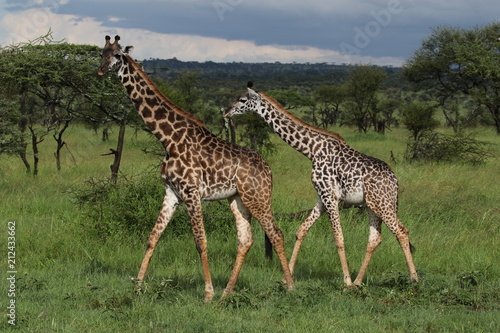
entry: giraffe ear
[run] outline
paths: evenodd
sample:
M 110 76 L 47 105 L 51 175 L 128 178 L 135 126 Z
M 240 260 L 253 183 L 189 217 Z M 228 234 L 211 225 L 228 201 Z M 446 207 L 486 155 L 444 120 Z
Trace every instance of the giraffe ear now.
M 124 53 L 128 55 L 132 53 L 130 52 L 132 52 L 134 47 L 132 46 L 126 46 L 124 52 Z
M 251 88 L 247 88 L 248 92 L 248 95 L 250 99 L 254 99 L 257 100 L 261 99 L 261 96 L 256 92 L 252 89 Z

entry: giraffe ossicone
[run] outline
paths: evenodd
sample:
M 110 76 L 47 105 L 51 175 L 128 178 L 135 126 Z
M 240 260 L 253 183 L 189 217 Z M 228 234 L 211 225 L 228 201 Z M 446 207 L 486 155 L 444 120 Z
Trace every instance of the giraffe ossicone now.
M 290 263 L 290 269 L 293 273 L 300 247 L 309 230 L 325 210 L 329 216 L 335 243 L 343 271 L 344 281 L 347 286 L 361 285 L 369 263 L 375 250 L 381 242 L 381 222 L 384 222 L 397 239 L 403 251 L 409 271 L 411 281 L 419 281 L 411 253 L 413 248 L 409 240 L 409 232 L 397 217 L 398 182 L 396 176 L 385 162 L 352 149 L 339 134 L 320 129 L 309 124 L 287 111 L 275 100 L 263 92 L 256 93 L 249 82 L 246 93 L 237 99 L 224 115 L 228 117 L 249 112 L 254 112 L 261 116 L 284 141 L 310 159 L 312 163 L 312 182 L 318 193 L 318 201 L 307 218 L 300 226 L 296 234 L 296 240 Z M 364 259 L 354 283 L 351 279 L 344 247 L 344 241 L 339 214 L 339 205 L 342 201 L 345 206 L 366 206 L 370 221 L 370 227 L 367 247 Z
M 283 235 L 274 220 L 271 209 L 272 187 L 271 171 L 268 165 L 257 152 L 226 141 L 212 134 L 199 118 L 175 105 L 158 89 L 141 68 L 128 54 L 132 47 L 121 49 L 118 35 L 111 44 L 111 38 L 106 36 L 98 74 L 103 75 L 111 70 L 116 70 L 119 79 L 145 124 L 149 129 L 164 146 L 166 154 L 161 167 L 161 174 L 166 188 L 166 192 L 158 219 L 148 239 L 146 252 L 139 271 L 137 279 L 139 286 L 143 281 L 152 255 L 160 237 L 170 221 L 176 209 L 181 202 L 185 205 L 191 221 L 195 243 L 201 259 L 205 283 L 205 301 L 210 301 L 214 295 L 208 259 L 207 243 L 201 208 L 201 201 L 227 199 L 235 217 L 238 242 L 237 254 L 234 266 L 223 296 L 227 295 L 233 291 L 246 256 L 253 242 L 250 220 L 253 215 L 262 226 L 278 256 L 284 273 L 284 279 L 289 290 L 293 289 L 294 284 L 285 252 Z

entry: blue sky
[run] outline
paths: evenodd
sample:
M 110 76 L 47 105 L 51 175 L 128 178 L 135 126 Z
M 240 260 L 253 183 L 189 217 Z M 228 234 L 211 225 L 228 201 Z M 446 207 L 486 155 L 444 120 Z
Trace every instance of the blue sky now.
M 123 45 L 134 45 L 134 56 L 138 59 L 176 57 L 183 61 L 305 62 L 354 63 L 367 63 L 400 66 L 420 45 L 422 40 L 431 33 L 431 28 L 443 25 L 466 28 L 500 21 L 500 7 L 497 0 L 319 0 L 0 0 L 0 44 L 4 46 L 11 43 L 31 40 L 51 29 L 56 40 L 64 39 L 71 43 L 102 45 L 106 34 L 112 35 L 119 34 Z

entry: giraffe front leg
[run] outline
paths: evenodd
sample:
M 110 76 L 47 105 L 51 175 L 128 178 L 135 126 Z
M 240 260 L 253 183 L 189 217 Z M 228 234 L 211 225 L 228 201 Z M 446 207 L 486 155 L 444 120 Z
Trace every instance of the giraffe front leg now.
M 381 242 L 382 241 L 381 232 L 381 218 L 376 215 L 369 207 L 368 210 L 370 218 L 370 229 L 365 257 L 354 282 L 354 285 L 358 286 L 361 285 L 369 263 L 372 257 L 374 252 Z
M 156 246 L 163 232 L 167 226 L 171 219 L 179 203 L 178 199 L 172 190 L 167 186 L 165 196 L 163 202 L 162 208 L 156 223 L 151 232 L 148 239 L 146 252 L 141 264 L 137 278 L 136 284 L 139 289 L 141 288 L 146 273 L 152 256 Z
M 198 193 L 192 191 L 190 197 L 184 199 L 184 202 L 191 220 L 193 234 L 195 242 L 196 248 L 200 256 L 205 283 L 205 296 L 204 301 L 208 302 L 212 300 L 214 296 L 214 291 L 210 271 L 208 257 L 208 251 L 206 235 L 203 220 L 201 206 L 201 201 Z
M 224 297 L 233 292 L 233 291 L 247 254 L 253 243 L 253 237 L 250 223 L 251 215 L 247 208 L 244 205 L 239 196 L 236 196 L 230 200 L 230 206 L 236 221 L 236 225 L 238 242 L 238 249 L 236 258 L 232 273 L 227 285 L 223 293 L 222 297 Z
M 335 242 L 338 254 L 340 259 L 343 275 L 344 282 L 347 287 L 353 286 L 350 274 L 346 257 L 345 249 L 344 244 L 344 239 L 341 226 L 338 218 L 334 221 L 332 221 L 332 228 Z
M 330 199 L 334 196 L 329 196 L 326 198 L 323 197 L 323 203 L 329 215 L 331 225 L 333 234 L 334 240 L 340 260 L 343 273 L 344 284 L 348 287 L 352 287 L 352 282 L 347 262 L 344 244 L 344 240 L 342 228 L 340 223 L 340 219 L 338 207 L 338 201 Z
M 309 230 L 312 226 L 318 219 L 324 211 L 325 209 L 320 199 L 315 206 L 309 215 L 300 226 L 296 234 L 296 240 L 292 254 L 289 264 L 291 274 L 293 275 L 294 269 L 298 255 L 299 251 L 300 251 L 301 245 L 307 234 Z

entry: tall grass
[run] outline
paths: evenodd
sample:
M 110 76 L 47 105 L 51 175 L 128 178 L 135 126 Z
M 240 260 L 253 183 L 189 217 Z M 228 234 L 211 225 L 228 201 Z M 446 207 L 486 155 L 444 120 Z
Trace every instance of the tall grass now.
M 17 277 L 17 324 L 14 329 L 4 319 L 0 324 L 1 331 L 18 329 L 23 332 L 167 332 L 171 331 L 198 332 L 331 332 L 493 332 L 499 330 L 500 281 L 499 258 L 499 219 L 500 139 L 489 130 L 479 131 L 481 138 L 495 144 L 497 157 L 477 166 L 454 164 L 406 164 L 401 160 L 407 133 L 397 129 L 382 136 L 375 134 L 363 135 L 345 128 L 338 129 L 350 145 L 361 151 L 389 162 L 400 180 L 399 217 L 409 229 L 413 245 L 417 248 L 414 258 L 421 280 L 418 284 L 410 284 L 403 255 L 394 237 L 383 227 L 383 241 L 372 259 L 364 285 L 356 290 L 344 290 L 341 270 L 328 220 L 324 215 L 313 227 L 303 245 L 295 271 L 296 291 L 287 293 L 280 284 L 281 270 L 277 261 L 264 259 L 263 232 L 257 223 L 253 223 L 255 243 L 244 265 L 235 293 L 222 302 L 202 303 L 203 283 L 200 261 L 188 228 L 183 232 L 173 232 L 169 226 L 158 246 L 149 269 L 144 290 L 139 295 L 129 277 L 135 276 L 145 249 L 147 232 L 118 232 L 105 238 L 98 237 L 89 229 L 90 217 L 75 203 L 73 193 L 92 177 L 102 179 L 108 176 L 111 158 L 101 156 L 116 144 L 102 141 L 88 129 L 74 126 L 66 139 L 73 157 L 66 150 L 61 173 L 55 171 L 51 144 L 48 138 L 41 146 L 41 163 L 38 177 L 27 177 L 19 160 L 13 157 L 0 156 L 0 205 L 1 237 L 7 238 L 7 221 L 16 221 Z M 273 208 L 278 223 L 285 235 L 287 252 L 290 256 L 300 219 L 289 219 L 288 214 L 311 209 L 318 198 L 310 182 L 311 162 L 276 138 L 277 154 L 266 157 L 272 168 L 274 183 Z M 216 294 L 221 295 L 231 271 L 238 245 L 227 202 L 206 208 L 210 263 Z M 363 210 L 350 209 L 340 212 L 351 273 L 355 275 L 364 255 L 368 233 L 368 216 Z M 135 136 L 129 131 L 122 168 L 123 176 L 132 179 L 143 174 L 157 175 L 157 158 L 142 154 L 141 148 L 152 143 L 143 133 Z M 8 301 L 6 283 L 1 283 L 0 299 L 5 310 Z M 181 209 L 176 218 L 188 222 Z M 231 226 L 220 231 L 221 220 Z M 395 162 L 389 161 L 392 150 Z

